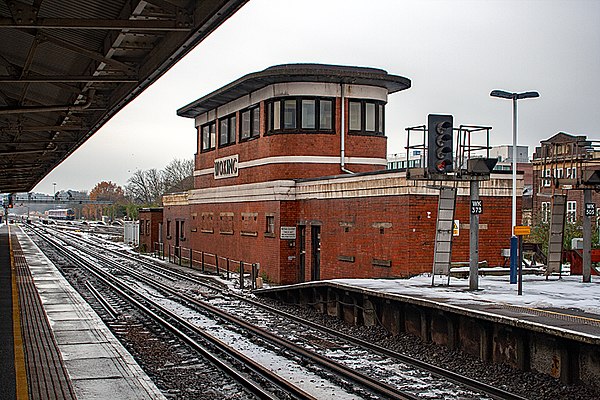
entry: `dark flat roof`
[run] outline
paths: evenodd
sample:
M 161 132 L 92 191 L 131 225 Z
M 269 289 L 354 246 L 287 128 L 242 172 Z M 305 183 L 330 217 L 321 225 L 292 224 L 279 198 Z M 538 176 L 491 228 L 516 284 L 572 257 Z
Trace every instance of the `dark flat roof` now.
M 180 116 L 192 118 L 230 102 L 243 96 L 272 84 L 291 82 L 311 82 L 340 83 L 375 86 L 387 89 L 389 93 L 392 93 L 407 89 L 412 85 L 410 79 L 400 76 L 388 74 L 385 70 L 374 68 L 317 64 L 285 64 L 270 67 L 262 71 L 251 73 L 181 108 L 176 112 Z

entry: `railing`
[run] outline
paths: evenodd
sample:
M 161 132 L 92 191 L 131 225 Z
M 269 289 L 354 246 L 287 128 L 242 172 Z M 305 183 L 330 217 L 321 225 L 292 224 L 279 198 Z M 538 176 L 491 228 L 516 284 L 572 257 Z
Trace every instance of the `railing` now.
M 211 272 L 217 275 L 222 276 L 227 280 L 239 279 L 239 284 L 241 289 L 246 288 L 244 277 L 248 275 L 250 282 L 249 288 L 253 289 L 257 288 L 257 280 L 260 267 L 260 263 L 251 263 L 226 257 L 211 253 L 202 251 L 198 251 L 190 248 L 185 248 L 181 246 L 167 245 L 166 254 L 164 243 L 155 242 L 153 252 L 154 256 L 163 260 L 167 259 L 171 263 L 199 270 L 202 272 Z M 231 276 L 238 275 L 235 277 Z

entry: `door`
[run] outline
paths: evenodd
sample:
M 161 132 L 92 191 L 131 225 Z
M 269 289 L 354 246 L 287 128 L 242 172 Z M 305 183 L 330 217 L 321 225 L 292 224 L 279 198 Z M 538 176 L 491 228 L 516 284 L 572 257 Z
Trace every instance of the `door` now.
M 312 252 L 311 275 L 311 280 L 315 281 L 320 280 L 320 261 L 321 239 L 321 226 L 311 226 L 311 244 Z
M 178 257 L 180 257 L 180 247 L 179 249 L 180 243 L 180 221 L 176 221 L 175 226 L 175 255 Z
M 305 282 L 305 277 L 306 255 L 306 226 L 300 224 L 297 229 L 298 233 L 298 272 L 299 270 L 298 282 Z

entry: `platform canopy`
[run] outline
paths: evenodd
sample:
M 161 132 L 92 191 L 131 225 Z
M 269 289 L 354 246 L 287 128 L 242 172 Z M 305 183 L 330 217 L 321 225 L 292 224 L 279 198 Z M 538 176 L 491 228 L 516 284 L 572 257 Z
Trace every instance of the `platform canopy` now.
M 122 108 L 131 101 L 240 8 L 248 0 L 85 0 L 0 0 L 0 192 L 28 192 L 53 169 L 71 154 Z

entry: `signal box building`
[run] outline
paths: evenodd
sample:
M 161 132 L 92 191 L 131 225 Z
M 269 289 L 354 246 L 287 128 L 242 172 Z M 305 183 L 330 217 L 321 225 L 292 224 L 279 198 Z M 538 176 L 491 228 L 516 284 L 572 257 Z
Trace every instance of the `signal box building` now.
M 408 181 L 404 170 L 386 170 L 387 139 L 385 133 L 386 103 L 389 95 L 410 88 L 410 80 L 379 69 L 306 64 L 276 66 L 245 76 L 179 109 L 177 115 L 193 118 L 197 132 L 197 152 L 195 156 L 195 188 L 187 193 L 164 196 L 164 245 L 177 245 L 234 259 L 260 264 L 260 273 L 271 283 L 288 283 L 334 278 L 404 277 L 432 270 L 438 191 L 430 186 L 434 182 Z M 495 172 L 489 181 L 481 182 L 480 195 L 484 202 L 484 212 L 480 217 L 480 259 L 494 265 L 503 264 L 502 249 L 508 246 L 511 228 L 511 176 Z M 469 262 L 469 183 L 459 183 L 452 259 L 457 262 Z

